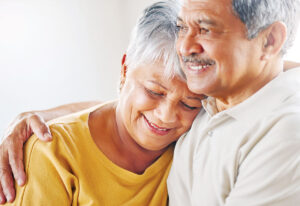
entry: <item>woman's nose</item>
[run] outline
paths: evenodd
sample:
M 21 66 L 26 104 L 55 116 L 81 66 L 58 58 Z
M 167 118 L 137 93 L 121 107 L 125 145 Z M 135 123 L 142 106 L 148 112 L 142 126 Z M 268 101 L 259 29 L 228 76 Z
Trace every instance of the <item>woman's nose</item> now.
M 177 112 L 174 104 L 173 103 L 169 103 L 163 102 L 165 103 L 161 103 L 155 110 L 155 116 L 164 123 L 173 123 L 177 121 Z

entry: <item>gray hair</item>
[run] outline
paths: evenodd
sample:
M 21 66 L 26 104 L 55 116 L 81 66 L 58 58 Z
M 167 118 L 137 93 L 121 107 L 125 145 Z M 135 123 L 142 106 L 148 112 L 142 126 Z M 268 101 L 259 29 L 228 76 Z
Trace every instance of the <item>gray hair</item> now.
M 299 0 L 232 0 L 233 9 L 236 14 L 240 19 L 246 26 L 248 34 L 248 39 L 254 38 L 263 30 L 273 23 L 277 21 L 282 21 L 287 27 L 287 39 L 281 51 L 282 54 L 285 54 L 287 50 L 292 44 L 295 38 L 297 29 L 297 25 L 299 20 Z
M 182 77 L 183 74 L 181 70 L 179 60 L 176 51 L 175 47 L 175 43 L 177 35 L 177 28 L 176 24 L 177 16 L 179 9 L 178 4 L 171 0 L 168 0 L 155 3 L 145 9 L 142 15 L 139 19 L 133 31 L 127 52 L 126 64 L 131 70 L 143 64 L 152 64 L 156 62 L 162 62 L 165 67 L 164 73 L 166 77 L 170 78 L 177 74 Z

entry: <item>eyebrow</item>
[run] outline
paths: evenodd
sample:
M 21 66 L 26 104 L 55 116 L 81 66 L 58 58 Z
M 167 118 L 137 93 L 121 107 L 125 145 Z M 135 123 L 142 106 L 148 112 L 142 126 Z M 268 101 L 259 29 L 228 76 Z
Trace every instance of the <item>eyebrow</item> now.
M 196 22 L 199 24 L 203 24 L 207 25 L 216 26 L 217 25 L 216 21 L 208 19 L 200 19 Z M 181 17 L 177 17 L 177 21 L 183 23 L 184 23 L 183 19 Z
M 177 21 L 183 21 L 182 18 L 178 17 L 177 16 Z
M 212 26 L 216 26 L 217 24 L 214 20 L 206 19 L 201 19 L 203 20 L 198 20 L 198 24 L 203 24 Z

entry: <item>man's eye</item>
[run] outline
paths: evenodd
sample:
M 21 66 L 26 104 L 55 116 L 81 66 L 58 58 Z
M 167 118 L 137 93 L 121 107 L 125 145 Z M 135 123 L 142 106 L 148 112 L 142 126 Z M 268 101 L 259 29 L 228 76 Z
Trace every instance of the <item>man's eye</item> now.
M 188 29 L 188 27 L 182 25 L 178 25 L 176 26 L 177 28 L 177 32 L 181 32 L 189 30 Z
M 200 28 L 200 34 L 205 34 L 209 33 L 209 30 L 205 28 Z
M 190 106 L 183 102 L 181 102 L 184 107 L 190 110 L 195 110 L 199 108 L 200 107 L 194 107 Z
M 182 28 L 182 26 L 180 25 L 176 25 L 177 30 L 181 30 Z

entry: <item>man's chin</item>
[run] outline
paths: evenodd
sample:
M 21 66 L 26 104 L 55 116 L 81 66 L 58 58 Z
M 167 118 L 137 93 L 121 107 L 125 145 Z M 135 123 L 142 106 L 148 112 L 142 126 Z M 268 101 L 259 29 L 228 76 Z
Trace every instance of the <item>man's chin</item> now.
M 196 94 L 204 94 L 205 89 L 206 89 L 204 85 L 203 85 L 197 81 L 192 81 L 188 79 L 187 82 L 189 83 L 187 83 L 189 90 Z

